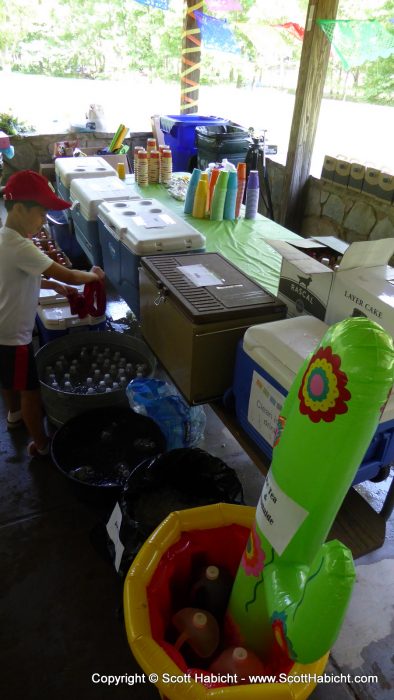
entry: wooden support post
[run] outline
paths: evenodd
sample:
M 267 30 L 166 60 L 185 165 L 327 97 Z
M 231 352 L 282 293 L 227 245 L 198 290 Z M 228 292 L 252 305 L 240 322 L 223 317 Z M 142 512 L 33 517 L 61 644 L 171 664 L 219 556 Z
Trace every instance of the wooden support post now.
M 313 148 L 325 81 L 331 45 L 323 31 L 316 23 L 316 19 L 336 19 L 338 0 L 309 0 L 294 109 L 287 158 L 283 192 L 280 222 L 289 229 L 296 232 L 300 231 L 303 213 L 306 184 L 309 174 Z
M 182 114 L 193 113 L 198 112 L 198 101 L 199 91 L 201 56 L 201 44 L 200 31 L 193 13 L 196 10 L 201 11 L 203 4 L 203 0 L 185 0 L 185 12 L 182 39 L 181 72 L 181 103 L 180 110 Z

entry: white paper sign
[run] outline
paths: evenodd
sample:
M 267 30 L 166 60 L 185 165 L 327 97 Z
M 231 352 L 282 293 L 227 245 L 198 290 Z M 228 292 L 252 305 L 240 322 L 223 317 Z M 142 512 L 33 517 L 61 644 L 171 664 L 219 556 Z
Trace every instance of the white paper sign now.
M 282 408 L 285 397 L 266 379 L 254 370 L 252 378 L 248 410 L 248 421 L 272 448 L 274 442 L 278 419 Z
M 191 282 L 197 286 L 210 286 L 217 285 L 221 286 L 224 280 L 220 279 L 213 273 L 208 270 L 204 265 L 200 264 L 194 264 L 196 265 L 178 266 L 177 268 L 180 272 L 184 274 Z
M 267 475 L 261 495 L 256 510 L 256 520 L 259 527 L 277 553 L 281 555 L 309 513 L 291 498 L 278 486 L 270 470 Z
M 107 532 L 110 538 L 114 544 L 115 550 L 115 561 L 114 563 L 116 571 L 118 571 L 120 566 L 121 561 L 124 550 L 124 546 L 120 539 L 120 528 L 122 520 L 122 515 L 119 503 L 116 503 L 114 509 L 106 526 Z

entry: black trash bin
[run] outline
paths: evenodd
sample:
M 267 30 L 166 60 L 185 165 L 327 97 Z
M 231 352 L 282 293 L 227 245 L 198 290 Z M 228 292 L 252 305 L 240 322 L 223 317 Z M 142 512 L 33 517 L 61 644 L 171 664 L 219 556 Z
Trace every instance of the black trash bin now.
M 246 157 L 247 151 L 253 142 L 247 129 L 232 122 L 223 125 L 218 125 L 202 126 L 196 127 L 195 134 L 197 153 L 197 167 L 203 170 L 207 168 L 210 162 L 219 162 L 226 158 L 236 166 L 240 162 L 244 162 Z

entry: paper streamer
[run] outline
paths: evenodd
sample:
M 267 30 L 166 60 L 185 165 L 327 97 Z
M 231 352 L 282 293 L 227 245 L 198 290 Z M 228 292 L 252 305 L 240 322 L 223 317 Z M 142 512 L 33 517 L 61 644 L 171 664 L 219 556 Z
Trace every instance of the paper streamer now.
M 227 20 L 223 20 L 215 18 L 195 10 L 194 15 L 200 30 L 205 49 L 212 49 L 232 53 L 240 53 L 241 49 L 236 40 L 233 33 L 228 24 Z

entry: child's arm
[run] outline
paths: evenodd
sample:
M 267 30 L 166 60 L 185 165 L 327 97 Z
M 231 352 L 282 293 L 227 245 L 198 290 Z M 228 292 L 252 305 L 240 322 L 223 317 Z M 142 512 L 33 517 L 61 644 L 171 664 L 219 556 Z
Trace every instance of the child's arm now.
M 51 289 L 64 296 L 68 296 L 69 295 L 77 292 L 76 287 L 60 283 L 55 280 L 51 279 L 45 279 L 41 278 L 41 289 Z
M 93 281 L 99 281 L 104 279 L 105 275 L 104 271 L 99 266 L 93 266 L 90 271 L 76 270 L 67 268 L 53 261 L 52 263 L 44 272 L 44 274 L 66 284 L 82 284 Z

